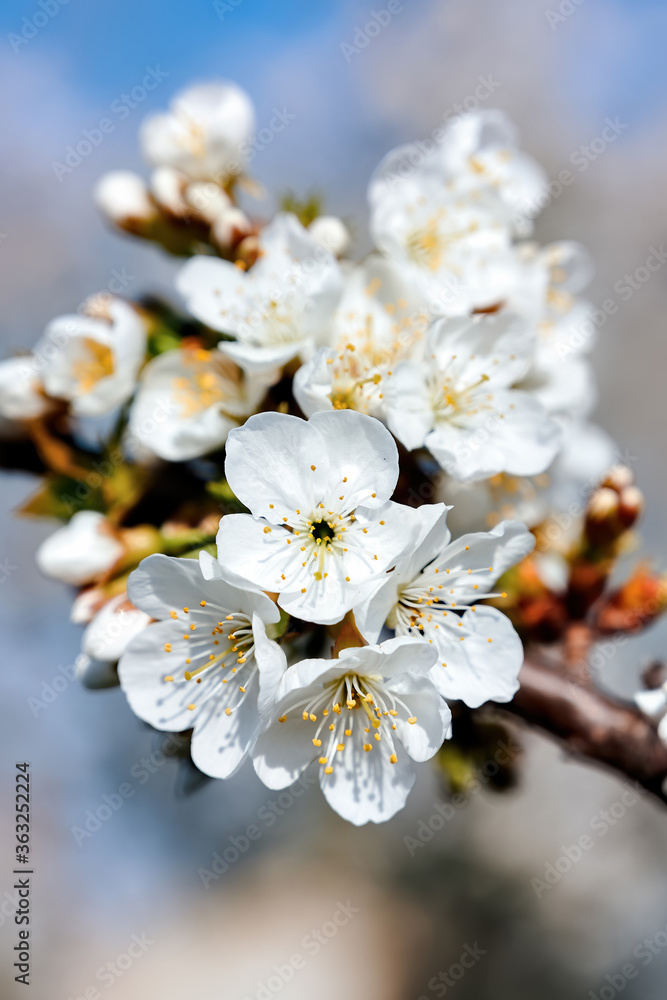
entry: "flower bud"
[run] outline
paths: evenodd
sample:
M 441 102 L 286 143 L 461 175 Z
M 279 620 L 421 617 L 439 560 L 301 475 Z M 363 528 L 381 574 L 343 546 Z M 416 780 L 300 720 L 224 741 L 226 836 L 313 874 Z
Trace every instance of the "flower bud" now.
M 351 237 L 347 228 L 339 218 L 334 216 L 317 216 L 307 229 L 314 240 L 331 253 L 339 257 L 345 254 L 351 244 Z
M 87 627 L 82 638 L 82 652 L 95 660 L 114 662 L 120 658 L 130 641 L 150 623 L 150 616 L 141 611 L 131 604 L 126 593 L 121 593 L 107 602 L 98 612 Z
M 78 511 L 71 519 L 67 525 L 57 530 L 42 543 L 36 555 L 38 567 L 46 575 L 76 586 L 87 584 L 112 567 L 123 554 L 123 547 L 117 539 L 105 517 L 100 513 L 92 511 Z
M 641 491 L 635 486 L 629 486 L 621 490 L 618 514 L 619 518 L 626 528 L 631 527 L 637 520 L 643 511 L 644 505 L 644 497 Z
M 151 174 L 150 185 L 151 193 L 162 209 L 172 215 L 178 218 L 186 217 L 189 213 L 190 209 L 185 199 L 185 192 L 187 184 L 187 179 L 184 175 L 167 166 L 158 168 Z
M 212 225 L 221 214 L 232 207 L 231 200 L 224 190 L 213 182 L 191 182 L 184 191 L 185 200 L 192 210 L 208 223 Z
M 629 467 L 622 465 L 617 465 L 608 470 L 600 486 L 611 488 L 619 493 L 625 488 L 631 486 L 634 482 L 634 475 L 632 471 Z
M 667 580 L 651 573 L 646 565 L 640 565 L 626 582 L 609 596 L 601 606 L 596 609 L 594 625 L 600 633 L 605 634 L 617 632 L 635 632 L 651 623 L 667 609 Z
M 93 196 L 96 204 L 108 220 L 120 228 L 134 232 L 145 227 L 156 219 L 158 214 L 156 207 L 150 196 L 147 185 L 140 176 L 129 171 L 114 171 L 104 175 L 95 187 Z
M 228 251 L 252 232 L 252 223 L 242 210 L 236 207 L 230 207 L 223 210 L 218 216 L 213 223 L 211 234 L 214 242 L 221 250 Z

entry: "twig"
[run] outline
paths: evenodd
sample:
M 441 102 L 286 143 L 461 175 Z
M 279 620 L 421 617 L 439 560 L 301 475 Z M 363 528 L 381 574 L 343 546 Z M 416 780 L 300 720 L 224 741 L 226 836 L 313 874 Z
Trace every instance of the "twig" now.
M 654 725 L 633 707 L 614 702 L 595 689 L 575 683 L 572 678 L 552 668 L 526 661 L 520 676 L 521 688 L 506 709 L 530 724 L 539 727 L 565 744 L 569 751 L 582 760 L 603 765 L 620 773 L 667 803 L 667 793 L 663 788 L 667 775 L 667 746 L 660 740 Z

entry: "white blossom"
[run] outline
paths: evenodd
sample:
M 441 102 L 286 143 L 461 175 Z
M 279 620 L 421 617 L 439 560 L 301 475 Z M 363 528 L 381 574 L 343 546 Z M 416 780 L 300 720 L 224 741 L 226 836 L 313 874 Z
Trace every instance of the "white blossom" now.
M 430 672 L 433 681 L 444 698 L 461 700 L 474 709 L 489 700 L 509 702 L 518 688 L 518 674 L 523 662 L 522 644 L 508 618 L 494 607 L 478 604 L 483 598 L 500 596 L 491 592 L 494 583 L 506 570 L 532 551 L 536 540 L 523 524 L 503 521 L 490 532 L 464 535 L 453 542 L 446 523 L 447 508 L 442 504 L 419 508 L 422 524 L 417 543 L 384 578 L 378 589 L 355 609 L 355 621 L 363 636 L 370 641 L 376 641 L 385 625 L 398 635 L 420 637 L 437 651 L 437 661 Z
M 331 346 L 322 348 L 296 372 L 293 382 L 294 396 L 307 417 L 320 410 L 350 408 L 382 419 L 385 415 L 384 391 L 386 378 L 399 361 L 422 357 L 427 316 L 423 301 L 403 279 L 400 270 L 390 262 L 373 254 L 363 263 L 346 274 L 342 297 L 332 320 L 330 339 Z
M 145 366 L 131 410 L 128 430 L 131 437 L 154 454 L 167 461 L 182 461 L 203 455 L 223 445 L 230 430 L 238 425 L 258 407 L 267 386 L 255 376 L 244 376 L 240 369 L 219 352 L 185 347 L 159 354 Z
M 135 309 L 125 301 L 109 296 L 103 300 L 102 316 L 68 315 L 54 319 L 47 327 L 43 337 L 34 350 L 45 389 L 50 396 L 70 401 L 72 411 L 76 416 L 89 417 L 104 415 L 126 401 L 133 393 L 138 373 L 145 357 L 146 331 L 143 321 Z
M 220 563 L 265 590 L 278 593 L 278 604 L 296 618 L 323 624 L 338 623 L 358 598 L 359 590 L 386 570 L 411 539 L 411 528 L 416 516 L 414 509 L 389 501 L 398 477 L 398 458 L 394 440 L 380 422 L 351 410 L 316 413 L 307 422 L 293 416 L 271 413 L 252 416 L 243 427 L 229 433 L 225 471 L 230 488 L 251 513 L 224 515 L 217 538 Z
M 247 370 L 264 371 L 278 368 L 298 356 L 304 359 L 310 356 L 316 347 L 326 342 L 332 315 L 341 294 L 342 276 L 337 260 L 316 242 L 294 215 L 284 213 L 278 215 L 259 235 L 259 259 L 246 274 L 230 262 L 202 256 L 193 258 L 182 269 L 177 280 L 178 289 L 185 299 L 190 312 L 213 329 L 235 336 L 237 341 L 223 341 L 218 345 L 223 352 Z
M 401 637 L 377 645 L 343 649 L 337 660 L 306 659 L 289 668 L 280 683 L 270 725 L 259 736 L 252 756 L 259 778 L 271 788 L 289 787 L 312 761 L 318 760 L 320 785 L 331 807 L 355 825 L 388 820 L 403 807 L 415 778 L 413 763 L 430 759 L 450 734 L 451 713 L 428 676 L 436 655 L 427 642 Z
M 266 595 L 223 578 L 219 565 L 204 551 L 198 560 L 150 555 L 129 578 L 128 593 L 132 603 L 157 621 L 137 634 L 121 657 L 118 669 L 121 685 L 135 714 L 159 730 L 176 731 L 194 728 L 191 747 L 192 759 L 199 769 L 213 777 L 226 778 L 236 771 L 254 742 L 261 726 L 261 713 L 269 710 L 287 662 L 279 645 L 267 636 L 267 628 L 279 621 L 279 609 Z
M 446 472 L 462 481 L 481 479 L 503 472 L 528 476 L 544 471 L 556 455 L 560 442 L 560 430 L 535 397 L 512 387 L 529 369 L 533 357 L 534 336 L 527 324 L 510 314 L 435 321 L 429 331 L 424 362 L 401 362 L 387 381 L 385 392 L 389 428 L 409 450 L 426 446 Z
M 179 93 L 172 101 L 168 112 L 153 114 L 142 123 L 140 138 L 144 154 L 150 165 L 172 167 L 194 180 L 227 180 L 242 172 L 247 158 L 248 141 L 254 131 L 255 123 L 254 109 L 248 96 L 241 88 L 231 82 L 210 82 L 195 85 Z

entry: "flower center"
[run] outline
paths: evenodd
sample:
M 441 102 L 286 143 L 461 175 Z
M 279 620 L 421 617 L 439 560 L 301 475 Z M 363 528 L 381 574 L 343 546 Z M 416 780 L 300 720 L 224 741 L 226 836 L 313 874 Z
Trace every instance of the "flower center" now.
M 326 684 L 320 692 L 294 707 L 294 711 L 301 710 L 303 722 L 317 725 L 311 742 L 316 749 L 324 748 L 318 760 L 326 775 L 333 774 L 335 763 L 341 760 L 347 745 L 354 740 L 361 744 L 365 752 L 377 751 L 387 756 L 390 763 L 397 763 L 394 733 L 397 729 L 396 718 L 400 716 L 413 725 L 417 720 L 403 701 L 384 687 L 382 677 L 349 673 Z M 286 721 L 285 715 L 278 722 Z
M 460 387 L 456 385 L 454 380 L 448 381 L 446 375 L 441 374 L 441 378 L 433 380 L 431 384 L 431 393 L 432 407 L 437 420 L 448 420 L 456 414 L 460 414 L 464 412 L 469 416 L 474 416 L 483 410 L 491 409 L 490 404 L 494 396 L 490 392 L 485 398 L 477 391 L 490 377 L 483 373 L 478 380 L 468 386 Z
M 170 683 L 191 685 L 201 703 L 213 695 L 226 702 L 225 713 L 229 716 L 242 704 L 257 672 L 257 666 L 254 654 L 254 637 L 250 618 L 242 612 L 234 612 L 202 598 L 197 607 L 184 607 L 181 614 L 173 609 L 169 616 L 183 627 L 182 637 L 164 644 L 165 653 L 179 652 L 187 654 L 184 661 L 185 669 L 182 676 L 166 675 L 163 680 Z M 193 701 L 187 707 L 193 711 L 198 705 Z M 229 688 L 221 687 L 230 684 Z
M 204 350 L 194 351 L 192 357 L 186 354 L 183 359 L 187 374 L 172 379 L 172 391 L 181 418 L 186 419 L 194 417 L 217 404 L 221 404 L 229 399 L 231 384 L 227 374 L 224 358 L 211 357 L 211 352 Z
M 315 540 L 316 544 L 321 543 L 328 545 L 335 536 L 335 527 L 327 521 L 321 519 L 312 522 L 310 532 L 311 537 Z
M 110 348 L 91 338 L 81 338 L 81 345 L 84 351 L 84 356 L 73 364 L 73 375 L 78 384 L 79 391 L 83 393 L 89 393 L 101 379 L 114 374 L 114 357 Z

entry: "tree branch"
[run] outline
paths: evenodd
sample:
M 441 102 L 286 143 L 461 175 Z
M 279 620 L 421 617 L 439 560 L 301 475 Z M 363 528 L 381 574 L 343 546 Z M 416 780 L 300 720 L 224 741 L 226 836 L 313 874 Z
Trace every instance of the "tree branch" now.
M 667 746 L 660 739 L 654 726 L 634 708 L 614 702 L 592 687 L 583 687 L 554 669 L 526 660 L 520 675 L 520 689 L 506 710 L 557 738 L 579 759 L 603 765 L 634 781 L 667 804 L 667 793 L 662 789 L 667 773 Z

